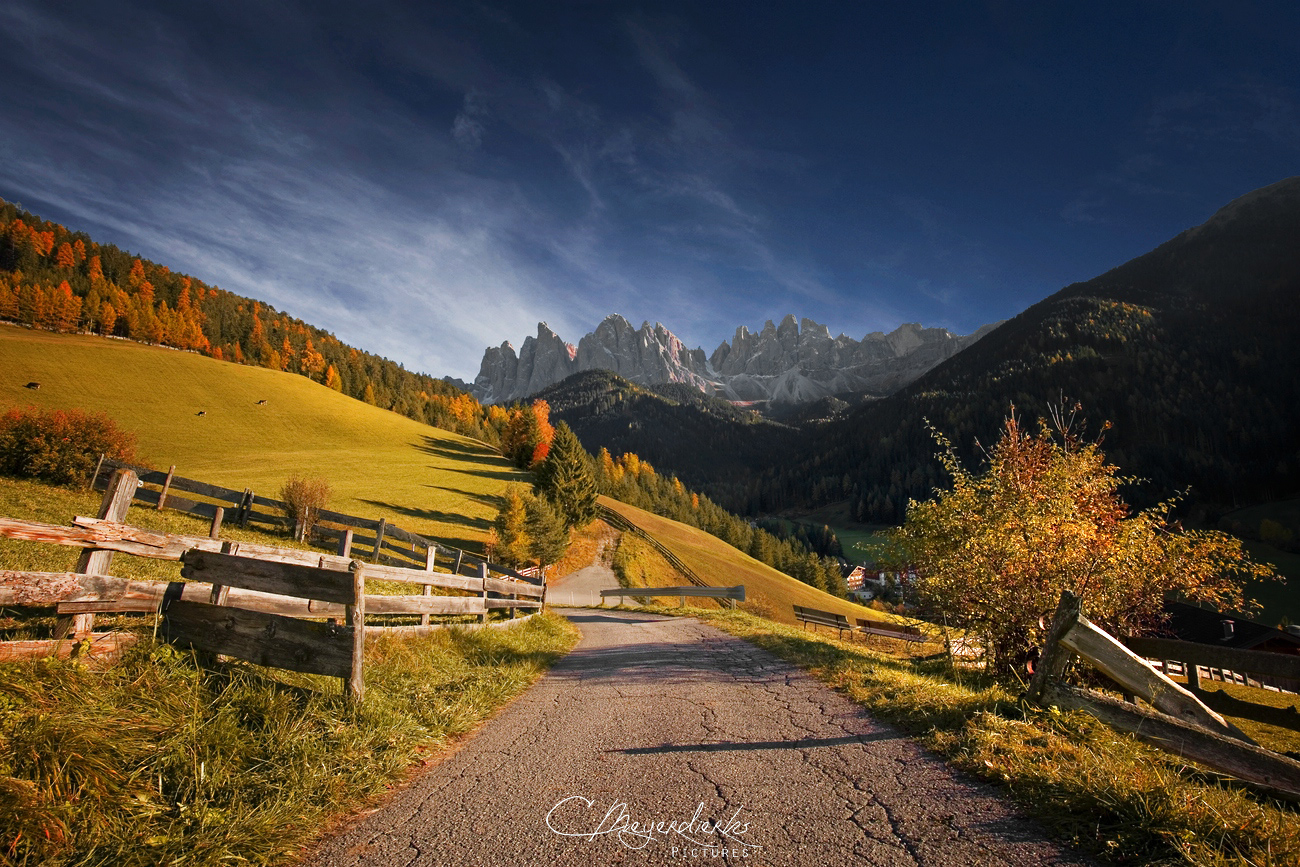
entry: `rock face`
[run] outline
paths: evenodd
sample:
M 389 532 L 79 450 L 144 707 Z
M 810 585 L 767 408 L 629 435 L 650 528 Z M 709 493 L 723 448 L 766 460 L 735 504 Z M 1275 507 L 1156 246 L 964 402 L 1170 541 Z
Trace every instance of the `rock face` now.
M 789 314 L 776 326 L 769 320 L 757 334 L 741 325 L 730 343 L 724 341 L 707 358 L 702 349 L 689 349 L 662 325 L 645 323 L 637 330 L 621 315 L 611 315 L 573 347 L 540 322 L 536 338 L 527 336 L 518 355 L 508 341 L 486 351 L 471 392 L 484 403 L 506 403 L 528 397 L 574 373 L 594 369 L 609 370 L 636 384 L 683 383 L 728 400 L 800 403 L 843 392 L 892 393 L 995 328 L 988 325 L 965 337 L 944 330 L 906 323 L 890 333 L 872 332 L 859 341 L 843 335 L 832 338 L 827 327 L 805 318 L 800 322 Z

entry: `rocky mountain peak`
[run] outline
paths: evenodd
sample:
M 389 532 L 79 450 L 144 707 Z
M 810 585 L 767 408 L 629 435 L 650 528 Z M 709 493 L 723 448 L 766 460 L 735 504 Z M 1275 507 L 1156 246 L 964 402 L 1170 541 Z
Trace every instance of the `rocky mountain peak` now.
M 729 344 L 725 339 L 707 358 L 702 348 L 689 349 L 664 324 L 644 322 L 638 330 L 622 315 L 611 314 L 574 346 L 565 342 L 543 322 L 538 324 L 537 337 L 527 337 L 517 357 L 509 342 L 487 350 L 472 391 L 484 403 L 505 403 L 526 398 L 574 373 L 594 369 L 609 370 L 636 384 L 683 383 L 709 394 L 737 401 L 803 402 L 845 392 L 887 394 L 898 389 L 987 332 L 987 327 L 965 338 L 943 329 L 905 323 L 887 335 L 876 331 L 857 341 L 844 335 L 832 338 L 828 326 L 787 314 L 778 325 L 769 319 L 756 334 L 741 324 Z

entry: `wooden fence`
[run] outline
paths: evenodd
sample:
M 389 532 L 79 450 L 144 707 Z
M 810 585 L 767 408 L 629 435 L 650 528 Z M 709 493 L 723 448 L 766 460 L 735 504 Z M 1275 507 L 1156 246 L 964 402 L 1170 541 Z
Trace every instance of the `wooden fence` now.
M 612 589 L 602 589 L 600 593 L 602 600 L 617 596 L 621 606 L 625 597 L 630 596 L 634 598 L 641 597 L 678 596 L 680 606 L 684 607 L 685 597 L 715 598 L 728 600 L 728 607 L 734 608 L 736 602 L 745 600 L 745 585 L 738 585 L 734 587 L 701 587 L 697 586 L 681 587 L 624 587 Z
M 295 530 L 288 516 L 288 507 L 285 502 L 260 495 L 249 489 L 239 491 L 175 475 L 175 465 L 165 472 L 102 457 L 91 481 L 95 490 L 105 490 L 113 473 L 120 469 L 129 469 L 137 474 L 140 484 L 133 496 L 135 502 L 158 509 L 167 508 L 185 512 L 211 521 L 215 535 L 226 522 L 241 526 L 258 525 L 280 532 Z M 359 547 L 371 563 L 422 568 L 433 558 L 438 559 L 453 573 L 475 572 L 480 564 L 486 563 L 490 572 L 521 580 L 532 580 L 523 573 L 401 528 L 382 519 L 370 519 L 322 509 L 315 525 L 308 530 L 312 539 L 330 545 L 337 545 L 341 555 L 351 557 Z
M 1036 703 L 1086 711 L 1114 728 L 1126 731 L 1153 745 L 1254 784 L 1300 798 L 1300 762 L 1261 747 L 1201 700 L 1205 693 L 1195 694 L 1177 683 L 1121 643 L 1086 619 L 1077 597 L 1068 591 L 1063 593 L 1026 696 Z M 1077 656 L 1116 683 L 1132 701 L 1120 701 L 1093 690 L 1068 685 L 1061 679 L 1070 661 Z M 1139 707 L 1134 700 L 1139 697 L 1150 705 L 1150 709 Z M 1139 643 L 1145 653 L 1154 646 Z
M 71 527 L 0 517 L 0 537 L 83 548 L 75 573 L 0 571 L 0 606 L 38 612 L 52 609 L 60 616 L 51 642 L 23 642 L 21 650 L 0 644 L 0 659 L 47 655 L 90 633 L 95 613 L 147 612 L 161 614 L 162 636 L 206 654 L 225 654 L 269 666 L 344 678 L 348 695 L 358 700 L 364 692 L 361 657 L 366 630 L 421 632 L 440 627 L 430 622 L 431 615 L 475 615 L 485 624 L 492 609 L 506 609 L 513 620 L 519 610 L 542 609 L 546 585 L 490 575 L 488 563 L 480 560 L 475 577 L 437 571 L 430 555 L 423 570 L 362 562 L 349 557 L 206 537 L 159 533 L 127 525 L 123 520 L 139 482 L 133 470 L 117 469 L 106 492 L 98 518 L 76 517 Z M 108 574 L 114 553 L 182 562 L 182 582 L 126 580 Z M 366 581 L 398 582 L 420 588 L 420 595 L 370 595 L 365 592 Z M 420 616 L 420 625 L 367 624 L 367 619 L 389 615 Z M 97 635 L 89 644 L 103 643 Z

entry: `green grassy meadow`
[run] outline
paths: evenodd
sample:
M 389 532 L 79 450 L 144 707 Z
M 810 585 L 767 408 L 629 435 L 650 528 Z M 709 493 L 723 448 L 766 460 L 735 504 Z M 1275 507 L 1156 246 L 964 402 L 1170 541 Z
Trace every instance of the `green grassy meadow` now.
M 334 489 L 330 509 L 369 518 L 385 518 L 403 528 L 480 552 L 506 483 L 527 479 L 489 446 L 341 395 L 302 376 L 215 360 L 191 353 L 94 336 L 57 334 L 0 324 L 0 405 L 102 411 L 138 437 L 141 461 L 161 470 L 175 464 L 177 475 L 274 497 L 288 476 L 325 477 Z M 24 387 L 39 381 L 39 390 Z

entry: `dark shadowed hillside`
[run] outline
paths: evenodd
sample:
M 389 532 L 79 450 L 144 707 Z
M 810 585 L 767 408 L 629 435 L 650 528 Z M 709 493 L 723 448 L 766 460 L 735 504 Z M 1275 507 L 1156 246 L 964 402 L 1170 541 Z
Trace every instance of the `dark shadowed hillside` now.
M 1286 496 L 1300 489 L 1300 271 L 1300 178 L 1291 178 L 1236 199 L 1199 227 L 1187 231 L 1145 255 L 1089 281 L 1069 286 L 1025 311 L 894 396 L 859 408 L 842 420 L 811 431 L 800 460 L 771 468 L 750 507 L 770 509 L 850 499 L 855 517 L 871 521 L 900 520 L 909 497 L 923 497 L 942 479 L 924 419 L 949 435 L 968 462 L 977 463 L 976 437 L 991 438 L 1010 405 L 1032 419 L 1063 396 L 1081 402 L 1094 431 L 1107 419 L 1115 425 L 1106 435 L 1106 453 L 1128 472 L 1149 479 L 1143 496 L 1161 497 L 1190 485 L 1193 501 L 1210 507 Z
M 634 385 L 609 371 L 595 370 L 574 374 L 536 396 L 549 402 L 553 420 L 563 420 L 571 426 L 585 447 L 593 453 L 606 446 L 614 456 L 630 450 L 665 473 L 677 475 L 686 485 L 724 503 L 746 501 L 748 486 L 763 468 L 791 452 L 797 430 L 763 419 L 754 412 L 706 395 L 687 385 L 666 384 L 647 387 Z

